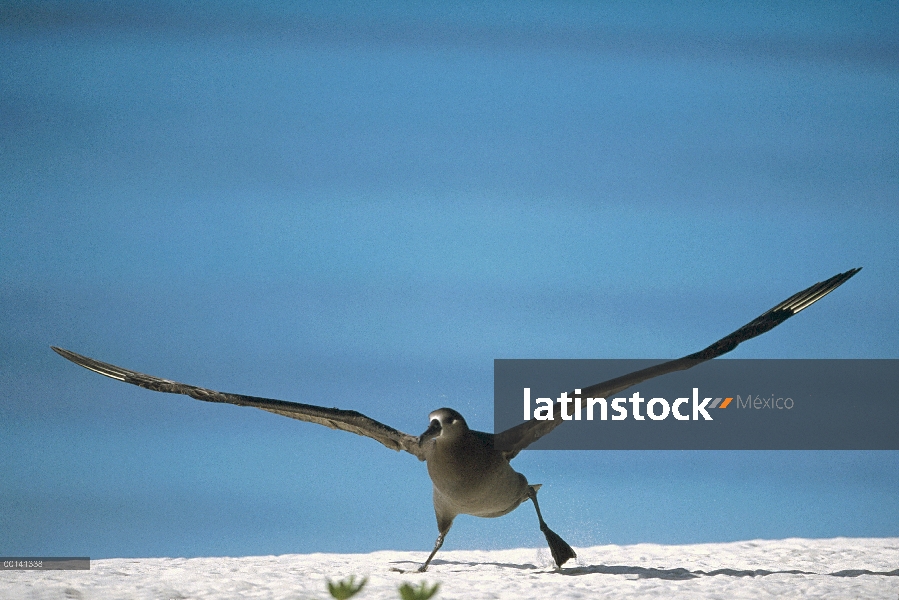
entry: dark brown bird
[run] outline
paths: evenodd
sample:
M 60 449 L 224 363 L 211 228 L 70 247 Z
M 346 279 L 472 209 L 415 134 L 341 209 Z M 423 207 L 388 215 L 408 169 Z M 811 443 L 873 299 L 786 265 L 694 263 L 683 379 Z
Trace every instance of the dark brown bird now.
M 56 347 L 51 347 L 59 354 L 77 364 L 102 375 L 151 390 L 188 395 L 199 400 L 259 408 L 273 413 L 370 437 L 394 450 L 405 450 L 426 463 L 433 486 L 433 500 L 439 533 L 433 551 L 418 571 L 425 571 L 442 544 L 456 516 L 462 514 L 491 518 L 507 514 L 529 499 L 533 501 L 541 530 L 545 535 L 557 568 L 576 555 L 571 547 L 548 527 L 542 517 L 537 500 L 538 485 L 529 484 L 525 477 L 511 467 L 510 462 L 519 452 L 563 422 L 559 415 L 550 420 L 532 420 L 496 434 L 470 430 L 462 415 L 451 408 L 442 408 L 429 414 L 429 428 L 418 437 L 401 432 L 355 411 L 338 409 L 215 391 L 155 377 L 105 363 Z M 686 369 L 729 352 L 742 342 L 765 333 L 834 290 L 858 272 L 858 268 L 837 275 L 797 293 L 742 327 L 699 352 L 581 389 L 582 403 L 589 397 L 608 397 L 643 381 L 668 373 Z

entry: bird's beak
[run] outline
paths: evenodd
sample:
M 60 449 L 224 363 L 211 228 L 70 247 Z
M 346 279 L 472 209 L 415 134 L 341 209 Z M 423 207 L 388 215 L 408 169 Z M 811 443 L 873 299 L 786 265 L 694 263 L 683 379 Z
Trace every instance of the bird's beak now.
M 424 443 L 440 434 L 442 428 L 440 423 L 438 419 L 433 419 L 430 423 L 428 428 L 419 438 L 419 445 L 424 445 Z

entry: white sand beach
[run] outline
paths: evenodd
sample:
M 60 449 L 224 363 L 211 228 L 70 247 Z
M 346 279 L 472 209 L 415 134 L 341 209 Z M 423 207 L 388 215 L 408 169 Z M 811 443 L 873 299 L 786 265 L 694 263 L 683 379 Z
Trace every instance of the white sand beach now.
M 750 598 L 878 598 L 899 599 L 899 538 L 792 539 L 758 540 L 716 544 L 672 545 L 646 544 L 576 548 L 579 558 L 560 570 L 553 569 L 547 549 L 440 552 L 425 575 L 413 572 L 427 552 L 380 551 L 369 554 L 323 554 L 235 557 L 117 559 L 93 560 L 89 571 L 0 571 L 0 597 L 7 599 L 192 599 L 235 598 L 290 599 L 327 598 L 326 582 L 351 576 L 368 576 L 368 583 L 355 599 L 398 599 L 397 587 L 403 583 L 441 583 L 437 598 Z

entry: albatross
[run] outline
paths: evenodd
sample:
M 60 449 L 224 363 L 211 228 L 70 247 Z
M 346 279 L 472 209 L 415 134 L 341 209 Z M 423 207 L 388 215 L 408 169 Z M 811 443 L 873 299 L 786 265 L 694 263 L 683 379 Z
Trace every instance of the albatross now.
M 433 500 L 438 532 L 433 550 L 418 570 L 424 572 L 440 548 L 457 515 L 464 514 L 488 518 L 498 517 L 509 513 L 528 500 L 532 501 L 537 514 L 539 526 L 545 536 L 557 569 L 576 555 L 574 550 L 545 524 L 537 499 L 538 484 L 529 484 L 525 476 L 514 470 L 510 463 L 521 451 L 562 423 L 561 414 L 546 420 L 529 420 L 504 431 L 491 434 L 470 429 L 462 415 L 451 408 L 441 408 L 429 413 L 427 430 L 418 437 L 404 433 L 355 411 L 216 391 L 148 375 L 96 360 L 55 346 L 50 347 L 61 356 L 85 368 L 105 376 L 154 391 L 186 395 L 199 400 L 258 408 L 272 413 L 369 437 L 394 450 L 407 452 L 425 462 L 433 485 Z M 580 389 L 583 405 L 589 397 L 608 397 L 644 381 L 672 372 L 684 370 L 729 352 L 745 341 L 765 333 L 827 295 L 857 273 L 861 268 L 855 268 L 817 283 L 783 301 L 750 322 L 698 352 Z

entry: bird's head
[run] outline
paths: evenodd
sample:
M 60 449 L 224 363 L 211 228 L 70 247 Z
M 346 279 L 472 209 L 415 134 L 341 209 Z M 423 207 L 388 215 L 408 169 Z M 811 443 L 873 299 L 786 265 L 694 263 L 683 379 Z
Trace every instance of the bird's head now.
M 419 442 L 422 446 L 427 442 L 436 438 L 447 440 L 456 438 L 465 433 L 469 430 L 465 419 L 455 410 L 448 408 L 442 408 L 431 412 L 429 416 L 430 424 L 426 431 L 419 437 Z

